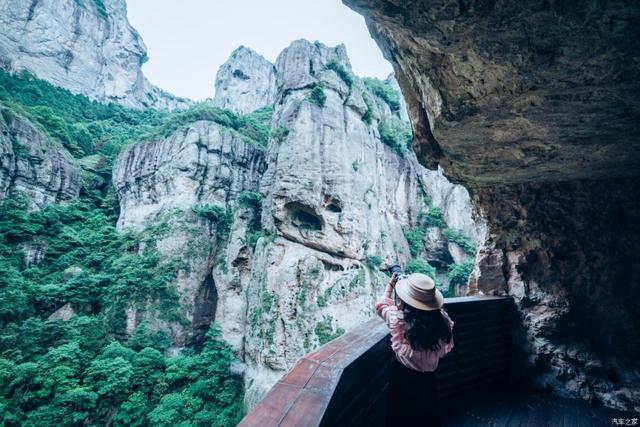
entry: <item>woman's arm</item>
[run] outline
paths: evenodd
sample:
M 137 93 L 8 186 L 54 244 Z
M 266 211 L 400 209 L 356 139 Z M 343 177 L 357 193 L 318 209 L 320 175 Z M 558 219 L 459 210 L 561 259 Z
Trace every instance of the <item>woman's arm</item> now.
M 390 308 L 396 309 L 393 301 L 391 297 L 393 291 L 397 280 L 397 276 L 394 272 L 390 281 L 387 285 L 383 294 L 375 303 L 375 310 L 378 315 L 384 320 L 388 323 L 388 313 Z

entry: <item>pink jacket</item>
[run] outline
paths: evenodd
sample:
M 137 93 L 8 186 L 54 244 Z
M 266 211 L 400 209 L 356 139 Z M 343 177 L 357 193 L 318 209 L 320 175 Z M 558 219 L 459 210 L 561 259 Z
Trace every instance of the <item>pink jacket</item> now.
M 397 308 L 393 301 L 386 293 L 375 303 L 375 309 L 377 313 L 387 324 L 390 330 L 391 336 L 391 346 L 396 355 L 398 361 L 408 368 L 423 372 L 431 372 L 437 370 L 439 359 L 452 350 L 454 346 L 453 337 L 449 343 L 440 342 L 440 348 L 435 351 L 417 351 L 413 350 L 405 336 L 408 326 L 404 319 L 403 312 Z M 450 319 L 446 312 L 442 311 L 452 330 L 454 322 Z

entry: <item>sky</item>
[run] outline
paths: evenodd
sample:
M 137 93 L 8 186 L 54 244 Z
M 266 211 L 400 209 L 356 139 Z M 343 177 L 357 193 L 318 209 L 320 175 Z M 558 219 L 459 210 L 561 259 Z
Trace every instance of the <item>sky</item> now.
M 213 96 L 215 75 L 219 66 L 225 62 L 233 50 L 242 45 L 252 48 L 273 63 L 278 54 L 294 40 L 302 38 L 332 46 L 342 43 L 346 45 L 353 69 L 356 75 L 384 78 L 393 71 L 391 65 L 384 59 L 380 50 L 370 36 L 362 16 L 343 5 L 339 0 L 127 0 L 129 22 L 138 30 L 148 49 L 149 60 L 143 67 L 144 73 L 152 83 L 176 95 L 196 100 L 202 100 Z

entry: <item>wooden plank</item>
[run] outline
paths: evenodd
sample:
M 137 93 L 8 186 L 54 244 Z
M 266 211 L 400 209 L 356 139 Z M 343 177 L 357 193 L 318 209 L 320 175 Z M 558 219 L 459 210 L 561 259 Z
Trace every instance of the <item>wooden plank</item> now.
M 279 425 L 282 427 L 307 427 L 318 426 L 327 404 L 326 396 L 322 394 L 306 389 L 303 389 L 298 397 Z M 270 424 L 262 424 L 262 427 L 268 426 Z
M 313 374 L 320 365 L 316 362 L 305 358 L 301 358 L 296 364 L 280 381 L 281 382 L 287 384 L 294 385 L 302 387 L 306 384 Z
M 320 365 L 315 371 L 312 376 L 305 385 L 305 389 L 313 391 L 327 396 L 327 403 L 328 403 L 335 390 L 336 386 L 340 380 L 342 373 L 341 369 L 331 367 L 331 366 Z
M 277 383 L 268 393 L 266 397 L 260 401 L 246 417 L 240 422 L 239 427 L 255 427 L 274 426 L 278 425 L 286 413 L 293 404 L 302 389 L 299 387 L 281 383 Z

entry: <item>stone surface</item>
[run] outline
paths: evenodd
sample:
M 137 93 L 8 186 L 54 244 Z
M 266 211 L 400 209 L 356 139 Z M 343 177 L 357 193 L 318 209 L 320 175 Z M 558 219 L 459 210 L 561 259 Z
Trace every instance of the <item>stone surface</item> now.
M 152 225 L 167 224 L 168 230 L 158 235 L 157 247 L 166 257 L 183 257 L 190 267 L 180 274 L 175 284 L 180 293 L 182 315 L 193 324 L 197 319 L 197 298 L 209 281 L 217 290 L 217 319 L 227 339 L 237 349 L 241 348 L 245 310 L 242 305 L 235 305 L 225 287 L 238 288 L 239 273 L 220 284 L 212 274 L 215 263 L 221 260 L 214 257 L 223 250 L 240 252 L 244 245 L 236 241 L 244 236 L 245 220 L 236 217 L 228 245 L 218 241 L 213 225 L 197 216 L 191 209 L 197 206 L 233 204 L 240 191 L 257 191 L 259 178 L 266 168 L 263 148 L 245 143 L 237 132 L 212 122 L 198 121 L 163 140 L 146 142 L 128 147 L 118 156 L 113 172 L 113 182 L 119 197 L 120 207 L 119 228 L 142 230 Z M 183 346 L 189 342 L 195 332 L 178 325 L 161 325 L 157 327 L 169 327 L 175 346 Z M 130 331 L 134 331 L 139 321 L 137 312 L 133 307 L 128 314 Z M 231 311 L 235 314 L 226 323 L 219 320 Z M 158 318 L 152 310 L 146 314 L 145 320 Z
M 345 4 L 364 14 L 372 34 L 392 63 L 408 104 L 417 138 L 416 153 L 423 164 L 434 166 L 439 163 L 451 178 L 465 182 L 500 183 L 637 176 L 640 172 L 639 128 L 640 124 L 640 84 L 635 77 L 640 69 L 637 59 L 640 35 L 636 21 L 640 16 L 640 5 L 614 1 L 601 4 L 587 0 L 561 4 L 540 1 L 495 3 L 479 1 L 461 3 L 451 0 L 420 2 L 405 0 L 344 0 Z
M 536 385 L 567 395 L 598 401 L 617 408 L 637 411 L 640 406 L 637 300 L 640 296 L 640 231 L 638 227 L 640 115 L 638 71 L 640 6 L 635 3 L 582 1 L 563 3 L 538 1 L 522 2 L 461 2 L 445 0 L 422 2 L 375 0 L 343 0 L 346 4 L 364 15 L 371 33 L 393 65 L 407 104 L 415 134 L 414 147 L 422 165 L 442 167 L 446 176 L 470 189 L 476 213 L 486 220 L 486 238 L 481 245 L 469 289 L 470 293 L 510 293 L 517 299 L 522 321 L 521 345 L 526 372 Z
M 212 319 L 221 327 L 224 337 L 243 359 L 247 403 L 252 406 L 299 357 L 342 331 L 349 330 L 373 315 L 373 304 L 388 277 L 382 270 L 395 261 L 405 264 L 410 256 L 404 230 L 417 224 L 419 214 L 426 209 L 425 195 L 442 209 L 444 222 L 477 240 L 485 230 L 472 219 L 469 194 L 462 188 L 448 183 L 442 174 L 424 169 L 409 149 L 401 156 L 381 141 L 377 123 L 386 120 L 401 120 L 400 112 L 392 113 L 387 103 L 368 91 L 360 79 L 352 73 L 344 45 L 332 48 L 298 39 L 280 54 L 275 65 L 262 67 L 265 76 L 255 75 L 257 55 L 244 47 L 236 51 L 218 74 L 217 85 L 239 91 L 224 106 L 236 111 L 248 111 L 263 105 L 255 102 L 255 88 L 238 88 L 232 71 L 239 68 L 256 82 L 267 82 L 275 72 L 272 129 L 280 129 L 265 148 L 246 144 L 235 132 L 212 122 L 194 122 L 163 140 L 145 142 L 125 149 L 117 159 L 113 179 L 120 201 L 119 227 L 142 230 L 163 223 L 169 229 L 157 238 L 158 249 L 168 257 L 179 257 L 190 266 L 179 274 L 176 285 L 180 293 L 182 314 L 192 323 L 187 327 L 155 321 L 152 326 L 170 331 L 176 350 L 197 338 L 199 327 Z M 229 234 L 220 236 L 215 223 L 196 216 L 191 208 L 206 204 L 229 208 L 233 211 Z M 425 245 L 425 255 L 444 273 L 452 257 L 439 231 L 430 240 L 438 250 L 433 252 Z M 262 209 L 257 212 L 238 203 L 238 196 L 248 190 L 262 195 Z M 130 333 L 140 321 L 158 317 L 132 308 L 127 312 Z M 309 101 L 312 86 L 322 84 L 326 100 L 323 108 Z M 249 244 L 250 232 L 257 221 L 261 234 L 254 248 Z M 351 76 L 350 86 L 329 64 Z M 372 118 L 369 124 L 362 120 L 369 109 Z
M 38 208 L 51 203 L 56 203 L 77 197 L 80 191 L 81 175 L 80 168 L 69 153 L 57 143 L 52 141 L 42 133 L 28 120 L 5 109 L 0 104 L 0 200 L 12 192 L 19 192 L 25 195 L 31 202 L 33 208 Z M 26 252 L 28 263 L 35 261 L 41 257 L 39 253 L 42 248 L 33 248 Z
M 273 64 L 254 51 L 241 45 L 231 55 L 229 59 L 219 69 L 216 76 L 215 95 L 213 101 L 213 105 L 240 113 L 247 114 L 259 108 L 273 105 L 276 94 L 275 69 Z
M 27 70 L 38 77 L 54 84 L 103 102 L 116 102 L 130 107 L 139 108 L 149 107 L 170 109 L 186 105 L 186 101 L 169 94 L 152 85 L 142 73 L 141 68 L 147 57 L 146 47 L 136 30 L 127 21 L 125 0 L 0 0 L 0 67 L 13 71 Z
M 70 303 L 66 303 L 49 316 L 46 320 L 53 321 L 60 320 L 67 321 L 71 319 L 75 314 L 75 313 Z

